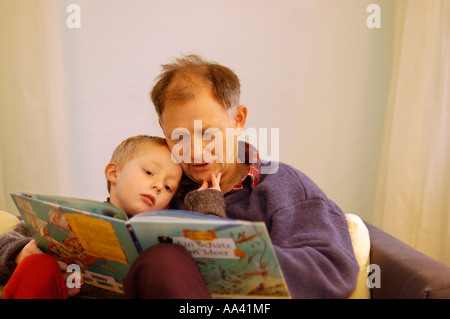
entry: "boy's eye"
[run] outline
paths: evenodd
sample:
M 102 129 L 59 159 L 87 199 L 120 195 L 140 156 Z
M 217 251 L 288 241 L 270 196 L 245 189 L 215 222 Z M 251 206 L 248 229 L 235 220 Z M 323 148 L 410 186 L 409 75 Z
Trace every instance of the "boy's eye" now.
M 171 191 L 171 187 L 168 185 L 164 185 L 165 189 L 169 191 Z
M 147 170 L 145 170 L 145 174 L 149 175 L 150 176 L 154 175 L 153 174 L 153 173 Z

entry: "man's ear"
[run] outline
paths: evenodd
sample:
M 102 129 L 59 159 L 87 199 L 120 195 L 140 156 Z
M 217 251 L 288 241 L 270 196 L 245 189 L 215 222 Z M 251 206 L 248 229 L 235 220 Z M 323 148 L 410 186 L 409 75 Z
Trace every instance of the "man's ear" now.
M 106 166 L 105 171 L 105 176 L 108 181 L 112 184 L 115 184 L 117 180 L 117 165 L 115 162 L 111 162 Z
M 163 133 L 165 137 L 165 133 L 162 121 L 161 122 L 161 118 L 158 118 L 158 122 L 163 132 Z
M 247 115 L 247 109 L 244 105 L 240 105 L 236 110 L 233 120 L 234 122 L 234 126 L 235 130 L 238 134 L 236 135 L 240 135 L 243 131 L 245 126 Z

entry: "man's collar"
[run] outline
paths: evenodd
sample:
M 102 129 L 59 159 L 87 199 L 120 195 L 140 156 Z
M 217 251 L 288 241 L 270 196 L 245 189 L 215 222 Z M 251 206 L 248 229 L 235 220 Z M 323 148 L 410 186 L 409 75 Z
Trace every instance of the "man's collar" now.
M 238 159 L 240 163 L 244 163 L 248 165 L 247 169 L 238 183 L 234 187 L 231 191 L 238 190 L 243 188 L 247 180 L 250 180 L 249 185 L 252 189 L 258 185 L 260 177 L 260 161 L 259 154 L 256 148 L 249 143 L 240 141 L 238 145 Z

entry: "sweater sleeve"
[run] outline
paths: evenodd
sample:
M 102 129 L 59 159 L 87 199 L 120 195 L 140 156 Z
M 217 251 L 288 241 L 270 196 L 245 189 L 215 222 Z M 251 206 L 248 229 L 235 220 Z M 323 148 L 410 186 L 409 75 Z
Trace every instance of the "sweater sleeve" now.
M 281 188 L 284 192 L 272 189 L 278 197 L 277 208 L 270 211 L 270 231 L 275 250 L 292 295 L 296 298 L 348 298 L 356 286 L 356 281 L 359 270 L 359 266 L 355 257 L 346 218 L 341 209 L 320 190 L 318 186 L 304 174 L 287 166 L 281 173 L 281 181 L 289 181 L 289 188 Z
M 323 199 L 312 199 L 294 204 L 275 213 L 272 218 L 271 236 L 274 244 L 274 248 L 286 279 L 291 295 L 295 298 L 347 298 L 354 290 L 359 269 L 352 247 L 345 216 L 338 211 L 334 211 L 328 202 Z
M 28 244 L 32 239 L 30 234 L 23 221 L 20 221 L 13 230 L 4 233 L 0 235 L 0 284 L 4 286 L 12 275 L 16 267 L 16 263 L 15 260 L 17 256 L 26 244 Z
M 186 194 L 184 201 L 185 207 L 190 211 L 204 214 L 213 215 L 220 217 L 226 217 L 225 210 L 225 202 L 222 194 L 220 191 L 213 189 L 206 189 L 202 190 L 195 190 L 190 192 Z

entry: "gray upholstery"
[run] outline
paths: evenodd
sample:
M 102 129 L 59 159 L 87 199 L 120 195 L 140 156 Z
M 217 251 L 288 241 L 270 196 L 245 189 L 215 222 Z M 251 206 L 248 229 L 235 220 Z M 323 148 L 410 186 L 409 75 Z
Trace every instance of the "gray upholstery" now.
M 375 287 L 371 289 L 371 299 L 450 299 L 450 267 L 431 258 L 367 222 L 365 223 L 369 230 L 371 246 L 370 257 L 370 263 L 380 266 L 380 288 Z

